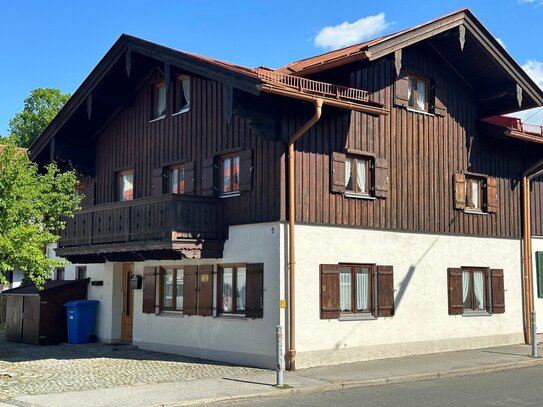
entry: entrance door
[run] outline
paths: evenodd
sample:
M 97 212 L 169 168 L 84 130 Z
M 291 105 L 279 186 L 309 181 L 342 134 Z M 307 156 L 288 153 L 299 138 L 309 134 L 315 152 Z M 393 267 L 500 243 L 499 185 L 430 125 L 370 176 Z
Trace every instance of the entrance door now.
M 133 312 L 134 308 L 133 303 L 133 291 L 130 287 L 130 279 L 134 273 L 134 263 L 123 263 L 122 282 L 122 303 L 121 326 L 121 340 L 124 342 L 132 342 L 133 324 Z

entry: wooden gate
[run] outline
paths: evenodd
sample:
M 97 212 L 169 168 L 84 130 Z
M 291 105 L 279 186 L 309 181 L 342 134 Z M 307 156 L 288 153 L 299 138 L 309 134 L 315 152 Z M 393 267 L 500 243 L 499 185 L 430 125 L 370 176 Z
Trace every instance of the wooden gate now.
M 7 296 L 6 305 L 6 325 L 5 334 L 6 340 L 17 342 L 21 342 L 35 344 L 39 344 L 39 325 L 40 303 L 40 297 L 32 295 L 30 296 Z

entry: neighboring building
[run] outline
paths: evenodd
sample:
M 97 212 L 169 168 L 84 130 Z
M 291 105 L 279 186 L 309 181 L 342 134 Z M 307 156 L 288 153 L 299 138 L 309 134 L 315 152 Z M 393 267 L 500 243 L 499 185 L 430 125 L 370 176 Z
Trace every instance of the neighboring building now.
M 22 272 L 18 270 L 13 270 L 9 271 L 4 273 L 4 274 L 7 280 L 7 284 L 0 284 L 0 291 L 15 288 L 20 286 L 24 276 Z
M 74 167 L 81 175 L 84 208 L 66 225 L 55 253 L 74 264 L 65 267 L 64 278 L 74 278 L 83 271 L 91 280 L 88 297 L 100 300 L 97 334 L 101 341 L 130 341 L 142 348 L 265 367 L 275 367 L 275 327 L 285 326 L 287 357 L 299 367 L 523 342 L 523 294 L 521 173 L 543 157 L 543 137 L 519 138 L 503 127 L 481 123 L 481 119 L 543 105 L 543 93 L 469 10 L 463 10 L 399 33 L 290 64 L 277 70 L 251 69 L 174 50 L 123 34 L 30 149 L 33 159 L 43 165 L 54 159 L 64 168 Z M 533 183 L 533 235 L 543 236 L 540 182 Z M 288 143 L 309 119 L 308 130 L 294 145 L 295 184 L 289 183 Z M 295 212 L 295 246 L 289 243 L 289 209 Z M 294 275 L 295 289 L 288 291 L 290 275 Z

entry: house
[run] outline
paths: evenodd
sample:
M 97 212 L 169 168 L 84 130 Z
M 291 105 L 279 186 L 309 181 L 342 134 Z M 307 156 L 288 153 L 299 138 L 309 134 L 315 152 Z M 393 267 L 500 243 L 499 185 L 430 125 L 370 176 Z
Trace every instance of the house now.
M 502 122 L 486 123 L 485 119 L 543 105 L 543 93 L 469 10 L 464 9 L 405 31 L 296 62 L 275 70 L 265 68 L 251 69 L 165 47 L 123 34 L 30 149 L 33 158 L 40 166 L 54 160 L 64 168 L 75 168 L 80 175 L 84 208 L 69 221 L 54 252 L 72 263 L 61 273 L 72 279 L 81 274 L 91 279 L 88 298 L 100 300 L 97 334 L 101 342 L 129 341 L 142 348 L 256 366 L 275 367 L 275 326 L 284 326 L 286 359 L 291 368 L 517 343 L 529 338 L 531 309 L 543 307 L 543 300 L 533 300 L 534 269 L 529 261 L 542 246 L 541 191 L 536 164 L 543 156 L 542 138 Z M 530 193 L 531 232 L 525 235 L 522 193 Z M 527 266 L 522 247 L 530 249 Z

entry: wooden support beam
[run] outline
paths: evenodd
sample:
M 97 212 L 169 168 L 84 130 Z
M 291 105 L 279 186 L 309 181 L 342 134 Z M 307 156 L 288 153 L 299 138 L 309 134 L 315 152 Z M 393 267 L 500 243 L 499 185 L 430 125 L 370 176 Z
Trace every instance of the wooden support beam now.
M 131 71 L 132 58 L 131 57 L 131 52 L 130 48 L 128 48 L 125 54 L 125 65 L 126 69 L 127 77 L 130 77 Z
M 395 68 L 396 76 L 399 77 L 402 66 L 402 49 L 399 49 L 394 52 L 394 64 Z
M 464 50 L 465 40 L 465 34 L 466 28 L 465 30 L 465 25 L 461 24 L 459 27 L 459 37 L 460 47 L 462 51 Z
M 518 105 L 520 109 L 522 107 L 522 103 L 523 93 L 522 88 L 517 82 L 516 86 L 516 90 Z

